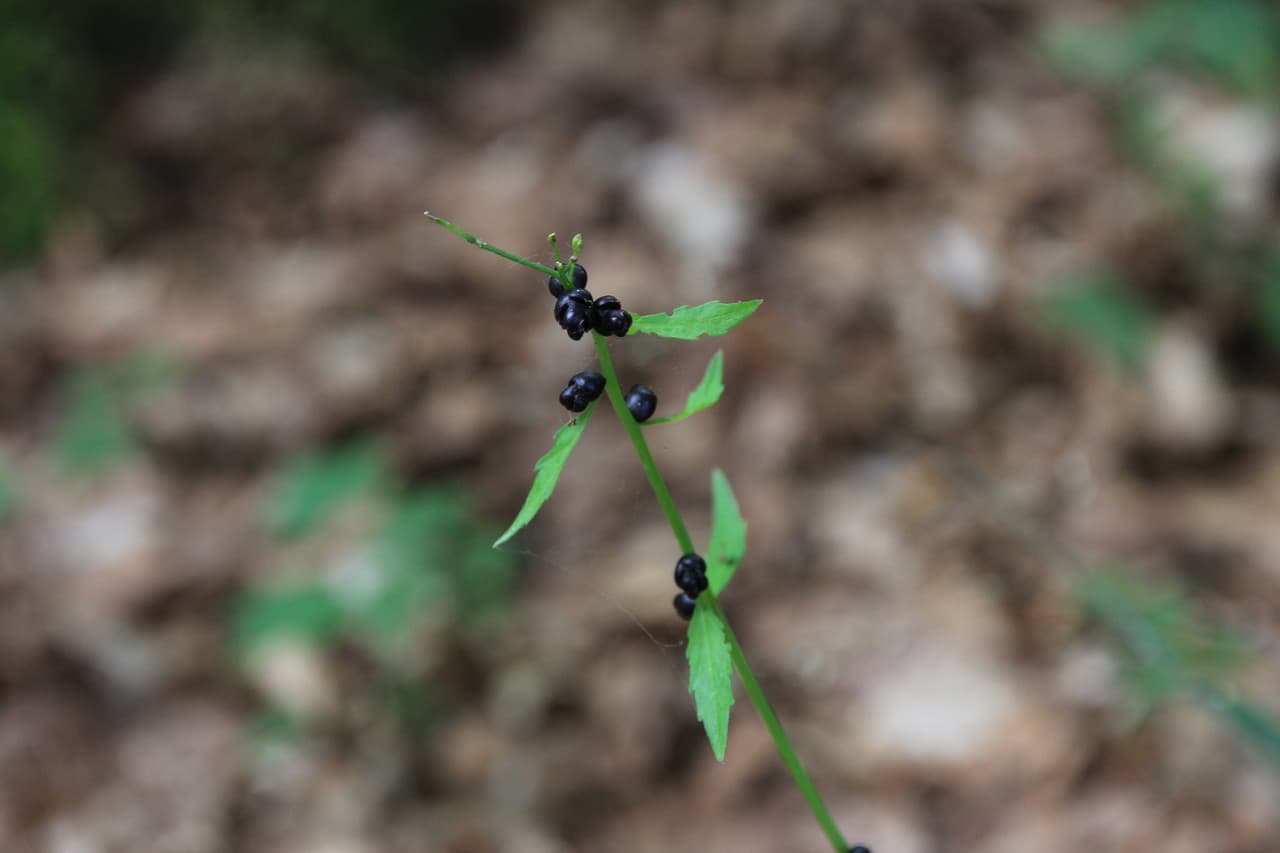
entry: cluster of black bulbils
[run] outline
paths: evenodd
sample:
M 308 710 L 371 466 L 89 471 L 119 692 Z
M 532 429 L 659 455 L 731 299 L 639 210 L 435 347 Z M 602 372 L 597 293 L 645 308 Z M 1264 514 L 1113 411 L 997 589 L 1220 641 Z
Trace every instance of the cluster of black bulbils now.
M 604 392 L 607 380 L 600 372 L 584 371 L 573 375 L 559 396 L 560 404 L 571 412 L 578 413 L 583 411 Z M 636 384 L 627 393 L 625 402 L 629 412 L 637 422 L 643 422 L 649 419 L 655 411 L 657 403 L 656 393 L 648 386 Z
M 587 272 L 582 265 L 574 263 L 572 271 L 572 288 L 568 287 L 557 275 L 548 278 L 548 290 L 555 299 L 554 318 L 572 340 L 579 340 L 589 331 L 594 330 L 605 336 L 624 336 L 632 325 L 632 315 L 623 309 L 618 297 L 608 295 L 595 299 L 586 288 Z
M 704 559 L 696 553 L 689 553 L 682 556 L 676 564 L 674 574 L 675 582 L 681 591 L 673 600 L 673 605 L 678 615 L 687 621 L 692 618 L 696 605 L 696 600 L 701 593 L 708 588 L 708 580 L 706 576 L 706 564 Z

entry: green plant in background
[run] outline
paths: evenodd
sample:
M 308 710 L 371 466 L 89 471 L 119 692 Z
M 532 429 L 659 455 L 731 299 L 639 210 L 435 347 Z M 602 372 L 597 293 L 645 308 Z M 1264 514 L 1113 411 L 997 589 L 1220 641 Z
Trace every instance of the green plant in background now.
M 1139 367 L 1152 324 L 1148 311 L 1126 287 L 1117 274 L 1107 269 L 1100 268 L 1066 277 L 1056 282 L 1042 303 L 1043 320 L 1052 329 L 1080 342 L 1087 348 L 1098 352 L 1123 369 L 1132 371 Z
M 1256 266 L 1256 270 L 1254 282 L 1258 293 L 1260 321 L 1264 335 L 1272 346 L 1280 351 L 1280 247 L 1267 252 Z
M 308 455 L 291 462 L 279 476 L 269 503 L 268 525 L 274 535 L 286 539 L 301 536 L 321 525 L 347 502 L 378 490 L 386 475 L 384 460 L 376 445 L 368 442 L 360 442 L 324 452 Z
M 1245 95 L 1268 98 L 1280 91 L 1280 12 L 1273 5 L 1259 0 L 1148 0 L 1107 22 L 1062 24 L 1051 29 L 1045 36 L 1045 46 L 1052 61 L 1061 69 L 1094 86 L 1126 85 L 1139 75 L 1155 68 L 1191 68 Z
M 1077 586 L 1085 611 L 1119 637 L 1130 659 L 1129 683 L 1145 714 L 1176 700 L 1187 699 L 1219 717 L 1243 739 L 1258 748 L 1280 768 L 1280 725 L 1269 713 L 1221 686 L 1243 664 L 1253 656 L 1243 640 L 1232 633 L 1208 628 L 1185 593 L 1174 586 L 1138 580 L 1133 570 L 1118 566 L 1098 567 L 1082 575 Z
M 63 413 L 54 438 L 54 454 L 64 468 L 73 473 L 84 474 L 98 473 L 129 457 L 135 449 L 135 441 L 128 417 L 129 406 L 143 394 L 174 382 L 176 367 L 161 355 L 141 353 L 110 362 L 77 368 L 65 381 L 63 387 Z
M 717 352 L 680 414 L 648 422 L 650 410 L 637 414 L 628 404 L 638 385 L 625 398 L 605 337 L 641 333 L 681 340 L 725 334 L 759 308 L 762 300 L 682 306 L 669 314 L 628 315 L 613 296 L 594 300 L 585 289 L 587 273 L 577 262 L 582 246 L 581 234 L 573 237 L 570 262 L 562 261 L 554 233 L 547 238 L 556 256 L 555 268 L 525 259 L 481 240 L 445 219 L 426 213 L 432 221 L 479 248 L 549 276 L 548 287 L 557 300 L 556 319 L 574 341 L 590 331 L 601 372 L 576 374 L 560 401 L 577 415 L 556 432 L 551 449 L 536 462 L 534 482 L 515 520 L 494 543 L 495 549 L 529 523 L 552 493 L 563 468 L 588 425 L 601 389 L 626 433 L 683 556 L 677 564 L 677 582 L 684 591 L 675 601 L 678 614 L 690 620 L 686 653 L 690 668 L 690 691 L 717 761 L 724 759 L 730 710 L 734 702 L 732 672 L 737 672 L 748 697 L 766 725 L 779 754 L 826 837 L 837 853 L 849 853 L 850 849 L 813 784 L 756 677 L 718 599 L 745 554 L 747 528 L 726 477 L 719 469 L 711 473 L 712 521 L 705 561 L 699 554 L 643 434 L 647 428 L 677 421 L 713 405 L 723 392 L 723 355 Z M 692 566 L 692 578 L 680 574 L 682 567 Z
M 282 467 L 264 508 L 266 527 L 281 546 L 305 545 L 340 531 L 338 521 L 348 509 L 358 511 L 361 531 L 340 564 L 321 572 L 309 564 L 296 572 L 277 572 L 243 592 L 231 610 L 231 649 L 245 663 L 274 644 L 295 642 L 323 651 L 340 644 L 361 650 L 377 665 L 374 679 L 387 708 L 406 723 L 420 720 L 424 699 L 418 650 L 423 629 L 446 618 L 471 631 L 484 631 L 489 616 L 500 614 L 508 601 L 515 575 L 512 556 L 489 548 L 495 529 L 480 521 L 464 488 L 448 484 L 403 490 L 391 480 L 389 463 L 376 443 L 359 441 L 299 457 Z M 279 708 L 267 715 L 278 722 Z
M 1247 325 L 1259 327 L 1266 340 L 1280 349 L 1280 299 L 1276 295 L 1271 260 L 1280 255 L 1280 248 L 1270 235 L 1239 233 L 1222 215 L 1220 189 L 1214 176 L 1170 149 L 1167 128 L 1156 107 L 1161 74 L 1188 74 L 1274 114 L 1280 107 L 1280 6 L 1261 0 L 1147 0 L 1105 20 L 1054 25 L 1044 32 L 1041 44 L 1046 61 L 1063 75 L 1100 91 L 1112 115 L 1119 148 L 1169 206 L 1181 227 L 1179 243 L 1188 278 L 1204 288 L 1225 283 L 1248 287 L 1257 313 L 1244 319 Z M 1115 342 L 1113 331 L 1079 336 L 1082 343 L 1110 349 Z M 1134 288 L 1119 272 L 1112 272 L 1111 296 Z M 1098 313 L 1099 322 L 1105 325 L 1116 319 L 1117 311 Z
M 418 94 L 459 56 L 492 48 L 518 29 L 522 8 L 508 0 L 485 4 L 459 0 L 426 3 L 397 0 L 339 4 L 313 0 L 262 3 L 255 0 L 180 0 L 157 4 L 142 0 L 85 0 L 67 5 L 29 0 L 0 0 L 0 182 L 6 204 L 0 205 L 0 261 L 26 259 L 38 251 L 56 217 L 72 205 L 97 205 L 109 222 L 120 200 L 94 198 L 97 183 L 115 184 L 116 174 L 105 161 L 111 155 L 98 144 L 99 129 L 131 90 L 162 69 L 187 43 L 199 39 L 235 43 L 265 39 L 278 41 L 301 40 L 315 45 L 336 62 L 363 72 L 381 85 Z
M 1274 715 L 1227 686 L 1239 668 L 1256 660 L 1256 650 L 1234 633 L 1210 625 L 1193 601 L 1177 584 L 1148 580 L 1132 566 L 1118 563 L 1098 564 L 1086 561 L 1004 497 L 999 487 L 966 461 L 953 460 L 952 477 L 967 490 L 990 519 L 1036 554 L 1047 564 L 1069 574 L 1082 615 L 1097 622 L 1119 646 L 1128 661 L 1127 682 L 1142 717 L 1174 701 L 1189 701 L 1216 716 L 1245 742 L 1260 749 L 1280 769 L 1280 724 Z
M 19 492 L 16 477 L 8 461 L 4 456 L 0 454 L 0 522 L 4 522 L 17 509 L 19 502 Z
M 0 187 L 4 188 L 5 204 L 0 206 L 0 260 L 28 257 L 37 250 L 56 215 L 74 198 L 78 177 L 91 157 L 87 140 L 121 95 L 170 57 L 194 24 L 198 7 L 194 1 L 158 4 L 135 0 L 87 0 L 73 4 L 51 4 L 29 0 L 0 0 L 0 169 Z

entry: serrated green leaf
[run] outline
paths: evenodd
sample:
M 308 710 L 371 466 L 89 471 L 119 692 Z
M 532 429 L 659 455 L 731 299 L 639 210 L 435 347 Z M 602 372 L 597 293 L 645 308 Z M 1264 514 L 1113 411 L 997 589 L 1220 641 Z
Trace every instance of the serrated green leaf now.
M 707 575 L 711 591 L 718 596 L 733 576 L 745 553 L 747 525 L 740 512 L 739 507 L 728 480 L 722 470 L 716 468 L 712 473 L 712 527 L 707 556 L 708 566 Z
M 283 538 L 298 537 L 318 526 L 349 501 L 372 492 L 381 484 L 386 466 L 382 454 L 375 445 L 360 443 L 303 458 L 293 463 L 285 470 L 269 500 L 268 524 L 274 534 Z
M 648 421 L 643 426 L 648 426 L 676 422 L 708 408 L 716 403 L 724 392 L 723 375 L 723 351 L 717 351 L 710 361 L 699 384 L 688 395 L 684 409 L 678 414 Z
M 555 434 L 552 448 L 534 465 L 535 477 L 524 504 L 515 519 L 503 534 L 492 545 L 497 548 L 530 522 L 552 493 L 565 463 L 584 431 L 595 405 L 594 403 L 573 420 L 561 427 Z
M 759 299 L 725 304 L 716 299 L 697 306 L 681 306 L 669 314 L 652 314 L 635 316 L 629 333 L 644 333 L 681 340 L 694 340 L 703 335 L 719 336 L 726 333 L 756 310 L 764 301 Z
M 688 630 L 687 658 L 690 666 L 690 691 L 694 696 L 698 719 L 702 722 L 717 761 L 724 761 L 730 709 L 734 702 L 732 686 L 732 662 L 722 623 L 711 610 L 697 606 Z

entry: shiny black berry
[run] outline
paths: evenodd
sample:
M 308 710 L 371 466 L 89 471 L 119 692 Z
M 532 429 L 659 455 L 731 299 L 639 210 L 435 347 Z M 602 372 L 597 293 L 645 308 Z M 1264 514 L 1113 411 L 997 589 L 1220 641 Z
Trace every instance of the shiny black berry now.
M 557 299 L 554 310 L 554 316 L 558 324 L 566 331 L 570 338 L 578 341 L 591 327 L 591 312 L 592 296 L 587 290 L 575 289 L 562 294 Z
M 606 383 L 605 377 L 597 372 L 585 371 L 574 375 L 569 381 L 568 385 L 560 394 L 559 399 L 562 405 L 571 412 L 583 412 L 591 402 L 598 398 L 603 391 Z
M 588 275 L 584 267 L 580 264 L 575 263 L 573 268 L 572 277 L 573 289 L 585 289 L 587 285 Z
M 557 275 L 548 277 L 548 289 L 551 295 L 557 299 L 566 293 L 568 289 Z
M 682 569 L 700 574 L 705 574 L 706 570 L 706 564 L 704 559 L 699 555 L 695 553 L 687 553 L 682 556 L 677 563 L 677 569 Z
M 705 560 L 696 554 L 686 554 L 680 558 L 675 567 L 674 576 L 676 585 L 691 598 L 695 598 L 708 587 Z
M 563 324 L 563 318 L 568 312 L 578 310 L 584 313 L 592 306 L 593 299 L 589 291 L 582 289 L 574 289 L 563 293 L 557 297 L 554 311 L 554 315 L 557 321 Z
M 595 310 L 593 318 L 593 325 L 602 335 L 623 337 L 630 328 L 633 321 L 630 313 L 620 308 L 602 310 Z
M 570 381 L 571 385 L 577 388 L 591 400 L 598 398 L 605 388 L 606 380 L 602 373 L 591 371 L 585 371 L 575 374 Z
M 676 582 L 678 587 L 691 598 L 697 598 L 708 586 L 708 581 L 705 574 L 683 573 L 677 570 L 676 575 Z
M 696 605 L 695 600 L 683 592 L 676 595 L 673 600 L 673 605 L 678 615 L 687 622 L 692 618 Z
M 849 853 L 872 853 L 872 849 L 864 845 L 856 845 L 850 848 Z
M 560 404 L 570 411 L 577 413 L 585 410 L 589 402 L 578 395 L 572 383 L 560 393 L 559 398 Z
M 647 420 L 653 415 L 658 401 L 656 393 L 650 387 L 640 384 L 636 384 L 628 391 L 625 400 L 628 411 L 637 422 L 643 422 Z
M 621 337 L 629 330 L 632 322 L 631 315 L 622 308 L 620 300 L 616 297 L 611 295 L 606 295 L 595 300 L 591 307 L 590 315 L 592 328 L 607 336 L 614 335 Z

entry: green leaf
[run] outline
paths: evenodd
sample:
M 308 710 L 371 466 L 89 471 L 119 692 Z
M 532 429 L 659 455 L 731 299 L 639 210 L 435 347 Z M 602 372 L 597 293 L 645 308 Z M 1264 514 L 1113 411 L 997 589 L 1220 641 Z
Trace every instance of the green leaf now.
M 1132 659 L 1129 680 L 1144 704 L 1153 707 L 1192 689 L 1197 683 L 1216 681 L 1239 667 L 1247 658 L 1247 646 L 1238 636 L 1204 623 L 1186 592 L 1171 584 L 1138 580 L 1121 568 L 1103 567 L 1082 575 L 1077 587 L 1087 610 L 1111 629 L 1122 641 Z
M 356 594 L 346 594 L 342 603 L 356 629 L 382 651 L 395 650 L 412 639 L 413 633 L 432 601 L 447 595 L 447 585 L 442 575 L 451 558 L 445 550 L 452 537 L 466 528 L 468 522 L 465 496 L 454 489 L 418 490 L 395 499 L 374 540 L 372 565 L 368 567 L 368 583 L 353 585 Z
M 1246 700 L 1232 698 L 1219 690 L 1210 688 L 1202 692 L 1201 700 L 1208 708 L 1216 713 L 1242 737 L 1263 751 L 1274 762 L 1280 765 L 1280 724 L 1270 713 Z
M 1114 360 L 1121 367 L 1132 370 L 1139 366 L 1149 337 L 1152 320 L 1145 306 L 1133 296 L 1118 276 L 1108 270 L 1097 270 L 1076 275 L 1058 284 L 1042 305 L 1045 321 L 1051 328 L 1077 340 L 1086 346 Z
M 1258 319 L 1268 342 L 1272 347 L 1280 349 L 1280 252 L 1273 252 L 1261 263 L 1258 279 Z
M 647 426 L 676 422 L 708 408 L 716 403 L 724 392 L 723 375 L 723 351 L 717 351 L 710 361 L 700 382 L 689 394 L 683 411 L 678 414 L 648 421 L 642 425 Z
M 730 709 L 734 702 L 732 686 L 732 662 L 722 623 L 710 609 L 699 607 L 695 609 L 688 633 L 687 657 L 690 667 L 690 691 L 694 696 L 698 719 L 703 723 L 714 755 L 718 761 L 723 761 L 726 747 Z
M 321 642 L 337 635 L 341 624 L 342 614 L 340 605 L 326 588 L 315 583 L 304 583 L 254 591 L 245 595 L 237 607 L 234 616 L 233 633 L 236 647 L 244 654 L 270 640 L 285 637 Z
M 630 333 L 640 332 L 675 339 L 694 340 L 703 335 L 719 336 L 726 333 L 756 310 L 764 301 L 759 299 L 725 304 L 716 299 L 695 307 L 681 306 L 669 314 L 635 315 Z
M 87 473 L 97 472 L 126 457 L 133 451 L 134 443 L 126 419 L 124 394 L 105 368 L 85 368 L 71 377 L 66 390 L 65 411 L 55 439 L 55 454 L 69 470 Z
M 170 384 L 177 378 L 177 368 L 167 357 L 157 353 L 137 352 L 116 359 L 79 368 L 67 380 L 62 391 L 63 409 L 54 440 L 55 455 L 68 470 L 79 473 L 96 473 L 128 458 L 135 449 L 135 441 L 128 417 L 129 406 L 140 396 Z
M 707 555 L 708 565 L 707 575 L 711 591 L 717 596 L 731 579 L 745 553 L 747 525 L 740 512 L 738 504 L 726 476 L 719 468 L 712 471 L 712 527 Z
M 552 448 L 534 465 L 535 477 L 524 504 L 515 519 L 507 529 L 493 544 L 494 549 L 500 546 L 530 522 L 552 493 L 565 463 L 584 431 L 594 407 L 594 403 L 573 420 L 561 427 L 555 434 Z
M 1201 0 L 1163 0 L 1138 5 L 1128 13 L 1101 24 L 1063 24 L 1050 28 L 1043 40 L 1050 61 L 1062 71 L 1092 85 L 1109 86 L 1129 85 L 1146 70 L 1160 67 L 1181 68 L 1206 73 L 1243 93 L 1264 96 L 1273 91 L 1280 76 L 1280 51 L 1275 47 L 1280 36 L 1280 16 L 1265 4 L 1249 0 L 1217 0 L 1211 4 Z
M 4 457 L 0 456 L 0 521 L 4 520 L 17 508 L 19 501 L 19 492 L 15 476 L 9 464 Z
M 287 468 L 270 498 L 268 509 L 268 524 L 273 533 L 282 538 L 298 537 L 320 525 L 344 505 L 355 498 L 372 493 L 381 483 L 385 465 L 381 452 L 371 443 L 359 443 L 300 459 Z

